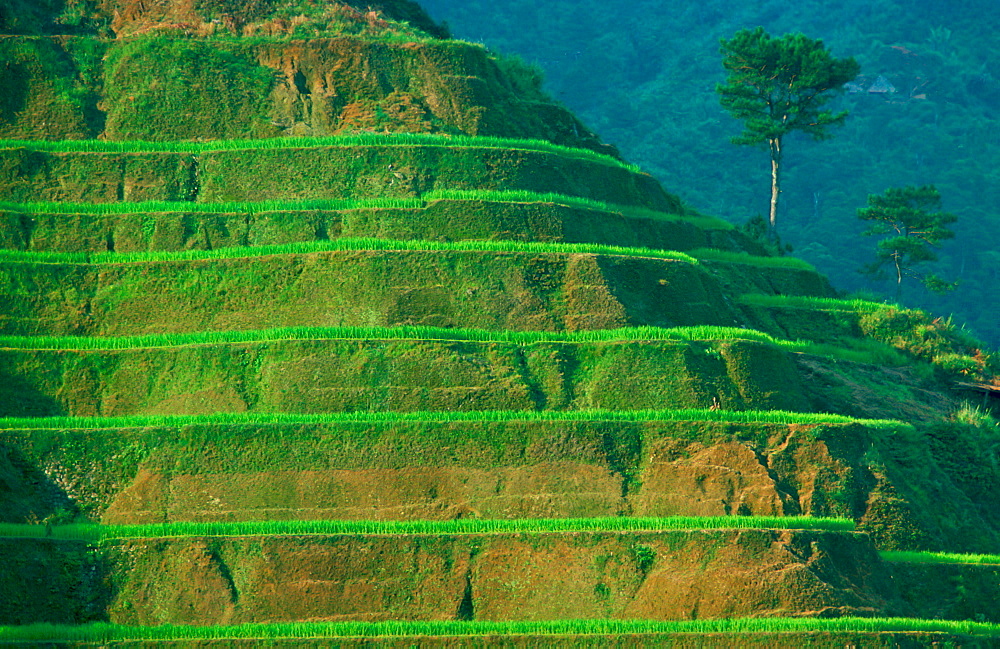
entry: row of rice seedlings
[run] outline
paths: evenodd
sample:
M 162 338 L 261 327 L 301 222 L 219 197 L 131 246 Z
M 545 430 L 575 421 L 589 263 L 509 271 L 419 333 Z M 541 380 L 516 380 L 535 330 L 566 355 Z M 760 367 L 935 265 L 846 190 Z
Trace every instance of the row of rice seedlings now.
M 392 341 L 398 340 L 491 343 L 526 345 L 544 343 L 567 344 L 588 344 L 642 342 L 702 342 L 743 341 L 773 345 L 791 353 L 804 353 L 860 363 L 897 367 L 908 363 L 907 358 L 884 343 L 861 339 L 852 347 L 779 339 L 758 330 L 707 325 L 667 328 L 645 326 L 614 329 L 552 332 L 472 329 L 404 325 L 392 327 L 288 327 L 258 330 L 210 331 L 113 337 L 69 336 L 0 336 L 0 349 L 45 350 L 129 350 L 204 345 L 252 344 L 281 341 L 322 340 Z
M 676 221 L 686 221 L 698 224 L 701 228 L 710 229 L 732 230 L 735 226 L 728 222 L 718 218 L 692 213 L 672 214 L 638 206 L 629 206 L 608 203 L 592 199 L 553 193 L 538 193 L 525 190 L 482 190 L 439 189 L 422 194 L 424 201 L 447 200 L 538 203 L 543 202 L 598 211 L 620 213 L 628 217 Z
M 48 152 L 125 153 L 173 152 L 182 153 L 200 153 L 237 150 L 292 149 L 324 147 L 357 147 L 361 146 L 380 147 L 405 146 L 526 150 L 552 154 L 640 172 L 640 167 L 592 150 L 559 145 L 545 140 L 424 133 L 390 133 L 360 132 L 351 134 L 320 137 L 291 137 L 194 141 L 168 141 L 156 142 L 136 140 L 111 141 L 107 140 L 0 140 L 0 149 L 25 149 Z
M 395 424 L 403 422 L 629 422 L 708 422 L 819 425 L 859 424 L 871 428 L 897 428 L 910 426 L 899 421 L 862 419 L 841 415 L 821 413 L 802 413 L 786 411 L 740 411 L 697 409 L 657 410 L 595 410 L 568 411 L 484 411 L 342 412 L 311 414 L 244 412 L 178 416 L 52 417 L 0 418 L 0 430 L 31 429 L 89 430 L 158 427 L 177 428 L 198 425 L 331 425 L 347 423 L 378 424 Z
M 348 340 L 393 341 L 397 340 L 496 343 L 523 345 L 543 343 L 570 344 L 622 343 L 633 342 L 746 341 L 773 345 L 789 352 L 825 356 L 860 363 L 899 366 L 909 361 L 886 345 L 875 341 L 862 341 L 870 344 L 853 348 L 799 341 L 781 340 L 758 330 L 707 325 L 669 328 L 643 326 L 601 330 L 585 330 L 565 332 L 492 330 L 419 326 L 406 325 L 391 327 L 291 327 L 258 330 L 212 331 L 113 337 L 69 336 L 0 336 L 0 349 L 51 350 L 130 350 L 202 345 L 252 344 L 279 341 L 308 340 Z
M 801 270 L 816 272 L 815 267 L 801 259 L 793 257 L 764 257 L 742 252 L 735 252 L 709 248 L 703 248 L 690 251 L 693 256 L 706 261 L 715 261 L 764 267 Z
M 906 551 L 881 551 L 880 554 L 883 559 L 890 562 L 917 563 L 991 565 L 1000 565 L 1000 555 L 994 554 L 965 554 L 940 552 Z
M 684 252 L 644 248 L 632 248 L 601 244 L 516 241 L 510 240 L 467 240 L 453 241 L 399 240 L 365 237 L 358 237 L 253 246 L 239 246 L 202 250 L 114 252 L 65 252 L 0 250 L 0 262 L 46 264 L 110 264 L 144 263 L 258 257 L 277 255 L 348 251 L 451 252 L 486 252 L 540 254 L 590 254 L 650 258 L 698 264 L 698 260 Z
M 10 212 L 28 214 L 83 214 L 108 215 L 168 213 L 212 213 L 255 214 L 271 212 L 338 211 L 366 209 L 418 209 L 426 206 L 426 201 L 416 198 L 371 198 L 367 199 L 321 199 L 298 201 L 275 200 L 251 202 L 227 202 L 205 203 L 189 201 L 161 201 L 94 203 L 54 202 L 34 202 L 24 203 L 0 202 L 0 212 Z
M 658 532 L 704 530 L 755 529 L 788 529 L 854 532 L 854 521 L 842 518 L 797 516 L 718 516 L 714 517 L 619 517 L 540 519 L 475 519 L 390 521 L 372 520 L 294 520 L 227 522 L 179 522 L 124 525 L 75 524 L 57 525 L 0 523 L 0 537 L 23 538 L 50 538 L 58 540 L 101 542 L 141 538 L 279 536 L 352 535 L 446 535 L 587 532 Z
M 220 344 L 251 343 L 292 340 L 418 340 L 524 344 L 545 343 L 566 343 L 571 344 L 613 342 L 699 341 L 738 340 L 766 343 L 793 350 L 808 348 L 806 343 L 779 340 L 764 332 L 733 327 L 701 326 L 662 328 L 645 326 L 598 330 L 563 331 L 559 332 L 495 330 L 404 325 L 392 327 L 290 327 L 256 330 L 230 331 L 215 331 L 111 337 L 69 336 L 0 336 L 0 349 L 63 350 L 120 350 Z
M 788 308 L 799 308 L 813 310 L 856 312 L 863 312 L 895 307 L 895 305 L 860 299 L 845 299 L 805 296 L 772 295 L 757 293 L 741 295 L 737 300 L 741 303 L 753 306 Z
M 706 229 L 733 229 L 733 225 L 721 219 L 702 215 L 672 214 L 638 206 L 629 206 L 555 193 L 540 193 L 523 190 L 455 190 L 443 189 L 430 191 L 417 198 L 334 199 L 299 201 L 281 201 L 198 203 L 189 201 L 159 201 L 100 203 L 44 202 L 20 203 L 0 202 L 0 211 L 31 214 L 95 214 L 99 215 L 145 213 L 227 213 L 254 214 L 280 211 L 287 212 L 298 212 L 319 210 L 340 211 L 383 208 L 414 209 L 422 208 L 435 201 L 481 201 L 501 203 L 549 203 L 597 211 L 622 214 L 628 217 L 693 222 Z
M 756 617 L 665 621 L 637 619 L 620 620 L 486 621 L 290 622 L 208 626 L 180 625 L 130 626 L 99 622 L 75 626 L 44 624 L 0 627 L 0 642 L 21 643 L 70 643 L 107 644 L 120 642 L 157 641 L 315 639 L 331 638 L 352 639 L 480 637 L 521 636 L 626 636 L 668 634 L 809 634 L 824 633 L 881 634 L 885 633 L 961 635 L 988 638 L 1000 637 L 1000 624 L 983 622 L 932 619 L 861 617 L 820 618 L 816 617 Z

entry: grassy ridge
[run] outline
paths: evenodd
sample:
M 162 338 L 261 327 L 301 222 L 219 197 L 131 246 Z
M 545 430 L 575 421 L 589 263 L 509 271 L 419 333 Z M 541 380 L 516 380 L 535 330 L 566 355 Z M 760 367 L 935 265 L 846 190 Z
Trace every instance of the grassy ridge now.
M 0 140 L 0 149 L 25 149 L 50 152 L 129 153 L 166 152 L 199 153 L 214 151 L 264 149 L 338 147 L 436 146 L 440 147 L 506 149 L 536 151 L 589 161 L 639 172 L 638 166 L 625 163 L 615 158 L 591 150 L 558 145 L 544 140 L 420 133 L 385 133 L 364 132 L 348 135 L 321 137 L 288 137 L 257 139 L 239 139 L 196 141 L 171 141 L 153 142 L 149 141 L 71 140 L 52 141 L 34 140 Z
M 741 303 L 756 306 L 767 307 L 798 308 L 812 310 L 821 310 L 855 312 L 870 311 L 887 308 L 903 308 L 892 304 L 875 302 L 861 299 L 844 299 L 804 296 L 772 295 L 756 293 L 742 295 L 737 299 Z
M 525 345 L 539 343 L 562 343 L 571 344 L 674 341 L 681 342 L 748 341 L 776 346 L 786 351 L 826 356 L 854 362 L 895 366 L 909 362 L 903 356 L 886 345 L 875 341 L 860 341 L 854 348 L 779 339 L 758 330 L 706 325 L 685 327 L 663 328 L 647 326 L 573 331 L 523 331 L 450 328 L 405 325 L 390 327 L 288 327 L 256 330 L 216 331 L 112 337 L 68 336 L 0 336 L 0 349 L 45 350 L 128 350 L 201 345 L 223 345 L 295 340 L 424 340 Z
M 579 620 L 498 622 L 470 621 L 306 622 L 217 626 L 184 626 L 180 625 L 128 626 L 105 623 L 94 623 L 78 626 L 63 626 L 44 624 L 0 627 L 0 642 L 52 642 L 107 643 L 127 641 L 257 639 L 364 638 L 533 635 L 575 635 L 620 636 L 647 634 L 831 633 L 842 632 L 869 633 L 926 633 L 959 634 L 992 638 L 1000 636 L 1000 624 L 978 622 L 905 618 L 846 617 L 836 618 L 799 617 L 795 618 L 760 617 L 663 621 L 643 620 Z
M 0 348 L 43 350 L 114 350 L 168 347 L 191 345 L 245 343 L 286 340 L 352 339 L 375 340 L 435 340 L 527 344 L 543 342 L 578 343 L 641 341 L 742 340 L 772 344 L 796 350 L 804 347 L 804 343 L 780 340 L 760 331 L 730 327 L 702 326 L 667 328 L 641 327 L 563 332 L 493 330 L 420 326 L 398 326 L 394 327 L 339 327 L 327 328 L 293 327 L 240 331 L 218 331 L 114 337 L 58 336 L 0 336 Z
M 962 564 L 985 565 L 1000 565 L 1000 555 L 992 554 L 965 554 L 934 552 L 902 551 L 883 551 L 879 553 L 884 560 L 892 562 L 919 563 Z
M 664 259 L 697 264 L 697 259 L 682 252 L 641 248 L 630 248 L 598 244 L 535 242 L 524 242 L 504 240 L 466 240 L 446 242 L 421 240 L 398 240 L 365 237 L 361 238 L 343 238 L 269 245 L 230 247 L 202 250 L 119 252 L 33 252 L 9 250 L 0 250 L 0 262 L 62 264 L 114 264 L 213 259 L 228 259 L 274 255 L 348 251 L 389 251 L 498 252 L 544 254 L 593 254 Z
M 30 202 L 26 203 L 0 202 L 0 211 L 30 214 L 81 214 L 110 215 L 144 213 L 248 213 L 252 214 L 279 211 L 351 210 L 362 209 L 396 208 L 400 209 L 423 208 L 427 202 L 419 198 L 394 198 L 348 199 L 322 199 L 302 201 L 284 200 L 222 202 L 160 201 L 97 203 L 55 202 Z
M 800 516 L 778 517 L 756 516 L 719 516 L 715 517 L 633 517 L 538 519 L 461 519 L 438 521 L 352 521 L 330 520 L 223 522 L 181 522 L 129 525 L 68 524 L 54 526 L 0 523 L 0 537 L 35 538 L 96 542 L 126 539 L 215 536 L 332 535 L 399 535 L 422 534 L 443 535 L 466 534 L 573 532 L 595 531 L 604 532 L 677 531 L 711 529 L 801 529 L 851 532 L 855 524 L 849 519 Z
M 832 414 L 779 411 L 737 411 L 698 409 L 681 409 L 677 410 L 640 410 L 620 411 L 598 410 L 560 411 L 504 411 L 342 412 L 315 414 L 260 413 L 248 412 L 187 416 L 74 417 L 28 418 L 0 418 L 0 430 L 29 429 L 111 429 L 153 427 L 178 427 L 192 425 L 274 425 L 325 424 L 346 422 L 371 423 L 417 421 L 434 422 L 583 421 L 614 421 L 633 422 L 656 421 L 713 421 L 738 423 L 809 424 L 859 424 L 874 428 L 897 428 L 909 425 L 902 422 L 890 420 L 868 420 Z

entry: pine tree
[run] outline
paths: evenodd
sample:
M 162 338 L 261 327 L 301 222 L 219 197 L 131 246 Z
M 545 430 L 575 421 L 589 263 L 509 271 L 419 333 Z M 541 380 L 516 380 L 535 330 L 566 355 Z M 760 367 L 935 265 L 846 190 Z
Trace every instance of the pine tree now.
M 721 41 L 724 67 L 728 73 L 726 83 L 717 86 L 721 104 L 732 116 L 744 122 L 744 133 L 732 139 L 734 143 L 744 145 L 767 144 L 771 161 L 771 196 L 769 226 L 772 236 L 775 230 L 780 190 L 780 177 L 784 137 L 792 131 L 802 131 L 817 140 L 828 138 L 827 128 L 844 122 L 847 112 L 834 113 L 822 110 L 827 101 L 848 82 L 857 76 L 861 66 L 852 58 L 835 59 L 821 41 L 808 38 L 801 34 L 788 34 L 780 38 L 772 38 L 762 27 L 751 30 L 741 30 L 730 39 Z
M 863 234 L 869 236 L 888 234 L 888 238 L 880 240 L 876 247 L 876 261 L 861 270 L 864 274 L 877 278 L 884 278 L 887 265 L 894 270 L 897 288 L 895 297 L 899 298 L 904 276 L 916 277 L 932 292 L 943 292 L 953 289 L 956 285 L 931 274 L 921 274 L 914 269 L 915 265 L 938 260 L 933 249 L 941 240 L 954 238 L 954 233 L 945 227 L 958 219 L 954 214 L 937 211 L 941 204 L 940 194 L 934 186 L 890 188 L 884 194 L 868 196 L 868 207 L 857 210 L 859 219 L 874 222 Z

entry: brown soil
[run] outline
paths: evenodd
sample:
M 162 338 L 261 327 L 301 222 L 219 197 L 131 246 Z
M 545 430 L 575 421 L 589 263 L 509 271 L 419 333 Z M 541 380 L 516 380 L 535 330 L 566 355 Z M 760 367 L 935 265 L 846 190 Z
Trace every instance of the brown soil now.
M 744 530 L 620 534 L 616 533 L 290 537 L 135 540 L 109 547 L 117 590 L 109 610 L 111 621 L 127 624 L 208 624 L 302 620 L 456 619 L 462 610 L 484 620 L 584 618 L 684 619 L 772 615 L 902 614 L 908 611 L 865 536 L 825 532 Z M 650 565 L 639 558 L 646 552 L 655 556 Z

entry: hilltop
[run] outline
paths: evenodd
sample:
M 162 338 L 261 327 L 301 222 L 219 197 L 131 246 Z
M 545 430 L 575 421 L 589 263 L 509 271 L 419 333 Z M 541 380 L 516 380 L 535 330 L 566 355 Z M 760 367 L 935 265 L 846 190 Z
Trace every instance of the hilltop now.
M 197 3 L 54 3 L 13 21 L 5 3 L 5 73 L 11 84 L 0 128 L 0 396 L 0 538 L 9 566 L 0 579 L 0 637 L 19 642 L 198 644 L 216 639 L 443 645 L 617 643 L 732 645 L 998 643 L 1000 440 L 993 417 L 996 364 L 973 340 L 942 319 L 892 304 L 844 299 L 813 266 L 781 256 L 723 220 L 695 212 L 544 94 L 524 65 L 446 35 L 410 2 L 384 3 L 377 10 L 336 3 Z

